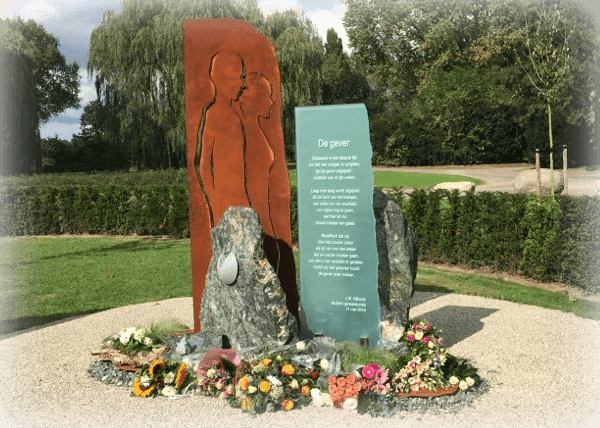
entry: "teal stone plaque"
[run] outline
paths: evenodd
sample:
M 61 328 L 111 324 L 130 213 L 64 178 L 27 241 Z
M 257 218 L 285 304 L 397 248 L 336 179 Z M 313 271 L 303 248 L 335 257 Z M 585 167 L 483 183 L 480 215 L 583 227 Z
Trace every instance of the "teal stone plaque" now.
M 380 324 L 381 312 L 378 291 L 378 258 L 373 207 L 373 174 L 371 165 L 372 151 L 370 140 L 367 112 L 364 104 L 310 107 L 296 107 L 296 154 L 297 168 L 301 306 L 307 326 L 312 333 L 331 337 L 337 340 L 359 341 L 360 337 L 368 337 L 371 347 L 380 343 Z

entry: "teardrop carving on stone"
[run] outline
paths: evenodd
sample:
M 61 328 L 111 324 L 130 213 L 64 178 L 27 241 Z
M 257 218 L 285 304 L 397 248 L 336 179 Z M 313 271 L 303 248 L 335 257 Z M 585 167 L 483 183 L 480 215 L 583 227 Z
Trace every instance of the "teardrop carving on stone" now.
M 231 252 L 226 256 L 220 254 L 217 264 L 217 276 L 224 284 L 231 285 L 236 281 L 238 273 L 238 262 L 233 252 Z

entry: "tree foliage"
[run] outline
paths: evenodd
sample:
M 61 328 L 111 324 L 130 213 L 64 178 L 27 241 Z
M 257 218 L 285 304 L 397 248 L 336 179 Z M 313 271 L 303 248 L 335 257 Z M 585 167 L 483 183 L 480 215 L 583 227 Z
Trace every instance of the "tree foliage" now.
M 67 64 L 64 55 L 59 52 L 59 40 L 53 35 L 47 32 L 42 25 L 36 23 L 32 20 L 24 21 L 19 17 L 13 20 L 8 19 L 2 23 L 2 53 L 26 56 L 34 68 L 33 77 L 35 86 L 34 95 L 39 109 L 38 116 L 41 123 L 47 122 L 50 118 L 57 115 L 68 108 L 79 108 L 79 100 L 78 96 L 79 86 L 78 63 Z
M 96 87 L 102 104 L 116 106 L 114 120 L 120 124 L 120 133 L 129 137 L 123 143 L 127 148 L 130 165 L 142 168 L 184 167 L 186 154 L 183 61 L 183 19 L 212 18 L 228 17 L 247 20 L 274 43 L 281 71 L 282 85 L 284 134 L 288 147 L 293 147 L 293 106 L 319 104 L 321 100 L 320 90 L 322 54 L 322 44 L 311 23 L 293 11 L 277 12 L 265 18 L 254 0 L 185 0 L 174 2 L 170 0 L 130 0 L 124 3 L 122 13 L 106 12 L 102 23 L 92 32 L 88 68 L 88 73 L 96 76 Z
M 389 133 L 385 136 L 374 135 L 383 153 L 378 154 L 380 158 L 393 158 L 398 162 L 433 163 L 492 162 L 531 160 L 535 148 L 542 148 L 545 155 L 549 155 L 546 107 L 546 101 L 532 85 L 532 79 L 540 89 L 553 91 L 553 132 L 559 142 L 569 145 L 576 154 L 586 152 L 597 143 L 595 115 L 598 105 L 595 77 L 599 62 L 598 28 L 592 17 L 576 3 L 560 0 L 546 6 L 542 0 L 490 0 L 479 2 L 464 0 L 408 0 L 400 2 L 381 0 L 346 0 L 347 9 L 344 22 L 351 44 L 369 79 L 383 91 L 386 103 L 384 118 L 393 122 L 379 127 Z M 558 63 L 559 52 L 569 52 Z M 580 156 L 579 162 L 586 162 L 585 156 Z M 564 60 L 568 55 L 568 68 Z

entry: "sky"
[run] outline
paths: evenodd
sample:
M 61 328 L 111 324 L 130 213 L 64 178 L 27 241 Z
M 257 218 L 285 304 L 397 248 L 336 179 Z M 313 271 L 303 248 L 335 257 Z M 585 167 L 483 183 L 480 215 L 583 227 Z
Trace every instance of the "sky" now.
M 80 65 L 81 87 L 79 96 L 82 100 L 80 109 L 68 109 L 56 117 L 52 118 L 40 128 L 41 138 L 57 137 L 71 141 L 72 135 L 80 132 L 79 123 L 84 106 L 96 98 L 93 80 L 88 78 L 86 68 L 90 37 L 94 28 L 101 23 L 103 14 L 107 10 L 121 11 L 121 0 L 0 0 L 0 17 L 4 19 L 19 16 L 25 20 L 32 19 L 58 38 L 60 43 L 59 49 L 65 56 L 68 64 L 75 61 Z M 338 33 L 347 49 L 348 41 L 342 22 L 346 8 L 340 0 L 259 0 L 258 5 L 266 16 L 274 10 L 281 11 L 299 6 L 317 27 L 320 36 L 325 40 L 327 29 L 333 27 Z

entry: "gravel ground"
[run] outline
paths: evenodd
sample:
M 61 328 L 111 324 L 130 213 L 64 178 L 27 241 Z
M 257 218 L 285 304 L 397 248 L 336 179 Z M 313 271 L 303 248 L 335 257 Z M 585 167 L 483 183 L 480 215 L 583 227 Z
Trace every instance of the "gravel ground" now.
M 244 427 L 298 426 L 307 427 L 342 427 L 375 424 L 379 427 L 416 425 L 427 427 L 571 427 L 584 425 L 600 415 L 600 369 L 599 354 L 600 322 L 580 318 L 572 314 L 502 301 L 470 296 L 418 292 L 415 296 L 410 316 L 425 318 L 443 330 L 444 343 L 454 355 L 471 359 L 489 385 L 489 390 L 468 407 L 458 411 L 397 412 L 391 419 L 372 417 L 338 409 L 309 407 L 298 411 L 282 412 L 251 417 L 219 400 L 199 396 L 173 400 L 162 398 L 144 400 L 132 397 L 128 388 L 103 384 L 87 376 L 87 370 L 94 359 L 90 353 L 98 348 L 103 338 L 129 325 L 146 325 L 164 318 L 173 318 L 192 325 L 192 298 L 182 298 L 115 309 L 60 322 L 0 341 L 0 374 L 2 381 L 0 426 L 17 427 L 211 427 L 217 424 Z

